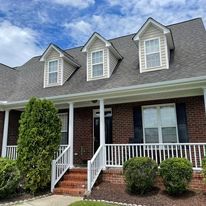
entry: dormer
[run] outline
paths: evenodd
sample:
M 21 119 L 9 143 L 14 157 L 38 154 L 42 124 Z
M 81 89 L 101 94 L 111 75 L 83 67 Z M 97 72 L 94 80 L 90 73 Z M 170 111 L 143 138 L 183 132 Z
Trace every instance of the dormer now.
M 80 67 L 80 66 L 74 59 L 74 58 L 61 49 L 55 45 L 54 44 L 50 44 L 40 59 L 40 61 L 44 62 L 44 87 L 60 86 L 64 84 L 78 67 Z
M 121 55 L 119 53 L 114 47 L 111 42 L 110 42 L 97 33 L 94 33 L 87 42 L 82 49 L 82 52 L 86 52 L 87 54 L 87 81 L 102 79 L 108 78 L 110 77 L 118 62 L 118 60 L 122 59 Z
M 139 53 L 139 59 L 140 73 L 153 71 L 165 69 L 169 69 L 170 50 L 174 49 L 174 45 L 172 35 L 170 29 L 169 29 L 163 25 L 151 18 L 149 18 L 140 29 L 132 39 L 138 43 Z

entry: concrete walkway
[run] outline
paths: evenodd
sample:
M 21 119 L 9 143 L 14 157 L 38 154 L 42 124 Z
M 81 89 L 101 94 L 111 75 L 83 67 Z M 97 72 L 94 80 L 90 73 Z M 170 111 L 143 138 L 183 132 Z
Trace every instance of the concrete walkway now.
M 83 199 L 80 197 L 75 197 L 59 195 L 52 195 L 47 197 L 36 199 L 37 200 L 27 201 L 25 203 L 17 204 L 19 206 L 67 206 L 72 203 Z

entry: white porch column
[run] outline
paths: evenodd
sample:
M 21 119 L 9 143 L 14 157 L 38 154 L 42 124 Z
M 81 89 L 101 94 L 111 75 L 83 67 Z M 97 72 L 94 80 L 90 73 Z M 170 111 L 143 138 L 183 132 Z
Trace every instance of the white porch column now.
M 72 168 L 73 166 L 73 138 L 74 134 L 73 136 L 74 132 L 74 107 L 72 102 L 70 103 L 69 104 L 69 137 L 70 153 L 70 162 Z
M 106 155 L 105 140 L 105 118 L 104 103 L 104 99 L 100 99 L 99 101 L 100 105 L 100 146 L 103 146 L 103 152 L 102 163 L 103 169 L 106 169 Z
M 6 150 L 8 138 L 8 133 L 9 119 L 9 110 L 7 110 L 5 111 L 4 124 L 3 134 L 2 149 L 2 157 L 6 157 Z
M 104 145 L 105 143 L 105 121 L 104 106 L 104 100 L 102 99 L 98 100 L 100 101 L 100 145 Z
M 206 88 L 203 89 L 204 100 L 205 110 L 205 114 L 206 112 Z

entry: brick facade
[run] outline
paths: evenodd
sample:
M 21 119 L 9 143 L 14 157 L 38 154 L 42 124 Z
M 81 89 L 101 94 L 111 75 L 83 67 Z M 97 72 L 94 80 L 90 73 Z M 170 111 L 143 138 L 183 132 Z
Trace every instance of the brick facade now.
M 158 104 L 171 103 L 186 103 L 187 121 L 189 138 L 190 142 L 206 142 L 206 117 L 204 107 L 204 101 L 203 96 L 198 96 L 194 97 L 190 97 L 171 99 L 142 102 L 119 104 L 108 106 L 106 106 L 112 108 L 112 133 L 113 143 L 128 143 L 130 138 L 133 138 L 134 134 L 133 123 L 133 107 L 137 106 Z M 98 107 L 87 107 L 85 108 L 75 108 L 74 113 L 74 163 L 79 164 L 84 163 L 93 156 L 93 109 Z M 8 145 L 16 144 L 16 138 L 18 135 L 18 120 L 20 116 L 20 112 L 16 111 L 10 111 L 9 132 Z M 3 132 L 3 125 L 4 115 L 3 111 L 0 115 L 0 123 L 1 121 L 0 130 L 0 144 L 1 144 Z
M 106 169 L 108 170 L 103 171 L 100 176 L 98 182 L 108 182 L 112 184 L 118 184 L 120 185 L 125 184 L 123 173 L 122 169 Z M 192 190 L 205 191 L 206 193 L 206 185 L 203 180 L 203 177 L 201 173 L 196 171 L 196 173 L 194 170 L 192 179 L 189 186 L 189 188 Z M 160 176 L 157 176 L 155 183 L 155 186 L 160 187 L 158 188 L 164 189 L 164 187 L 162 179 Z

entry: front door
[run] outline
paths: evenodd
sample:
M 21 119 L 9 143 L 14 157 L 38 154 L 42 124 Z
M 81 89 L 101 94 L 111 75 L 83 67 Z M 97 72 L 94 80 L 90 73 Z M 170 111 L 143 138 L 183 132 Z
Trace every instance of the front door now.
M 95 153 L 98 148 L 100 144 L 100 123 L 99 110 L 94 110 L 93 121 L 94 140 L 94 144 L 93 148 L 94 152 Z M 109 108 L 105 109 L 105 143 L 107 144 L 111 144 L 112 142 L 112 113 L 111 109 L 107 109 Z

